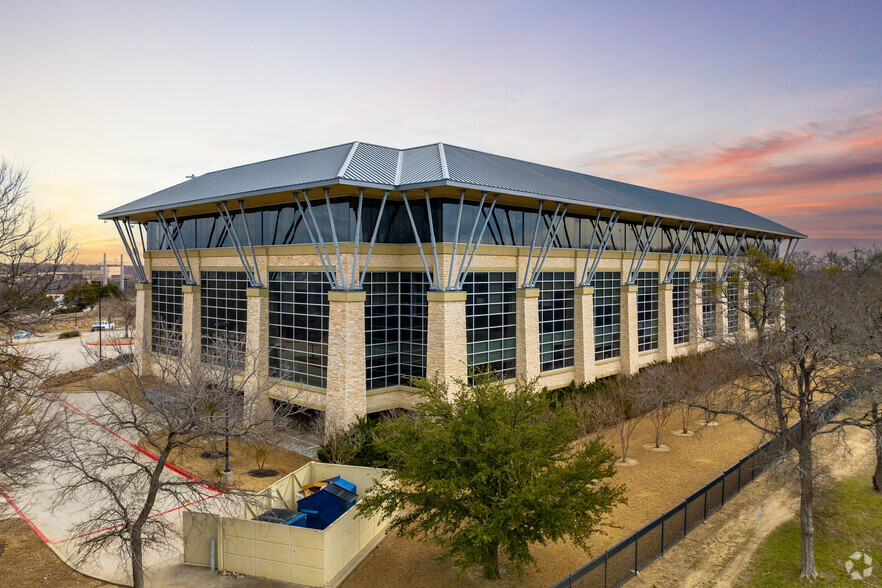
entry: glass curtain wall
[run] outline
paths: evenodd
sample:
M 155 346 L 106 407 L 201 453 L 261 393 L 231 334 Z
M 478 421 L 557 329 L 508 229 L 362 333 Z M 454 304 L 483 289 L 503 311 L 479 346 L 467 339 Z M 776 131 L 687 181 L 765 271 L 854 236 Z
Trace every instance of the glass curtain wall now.
M 428 305 L 426 295 L 429 285 L 425 272 L 367 272 L 362 289 L 366 292 L 365 313 L 365 336 L 366 388 L 370 390 L 397 385 L 411 385 L 410 378 L 424 378 L 426 374 L 426 358 Z
M 278 271 L 269 273 L 269 376 L 283 380 L 323 388 L 327 386 L 328 329 L 329 313 L 328 292 L 330 288 L 324 273 L 320 271 Z
M 495 374 L 504 379 L 516 377 L 516 299 L 517 277 L 516 272 L 470 272 L 464 283 L 464 288 L 467 294 L 466 305 L 467 348 L 468 368 L 473 371 L 484 371 L 491 368 Z
M 155 352 L 173 356 L 180 356 L 182 347 L 183 301 L 182 289 L 183 281 L 181 273 L 176 270 L 153 270 L 151 274 L 151 349 Z
M 687 270 L 680 272 L 674 272 L 672 279 L 672 294 L 674 341 L 675 345 L 688 343 L 690 339 L 690 274 Z
M 649 351 L 658 349 L 659 341 L 659 293 L 658 272 L 638 272 L 637 277 L 637 284 L 638 288 L 637 299 L 638 352 Z
M 620 356 L 621 335 L 620 331 L 621 311 L 621 272 L 597 272 L 591 284 L 594 289 L 594 324 L 595 346 L 595 362 Z
M 246 333 L 247 329 L 247 281 L 245 272 L 237 271 L 202 271 L 200 284 L 201 306 L 201 332 L 202 340 L 201 349 L 202 361 L 216 365 L 244 367 Z
M 702 285 L 702 335 L 705 339 L 715 337 L 717 326 L 717 311 L 716 294 L 714 290 L 714 286 L 717 279 L 716 272 L 709 272 L 707 271 L 703 273 L 701 281 Z
M 740 282 L 736 274 L 730 274 L 727 279 L 727 322 L 728 334 L 736 334 L 739 329 L 739 310 L 738 312 Z
M 537 285 L 540 291 L 539 301 L 540 355 L 540 371 L 547 371 L 574 366 L 574 319 L 575 309 L 574 272 L 541 272 L 537 281 Z

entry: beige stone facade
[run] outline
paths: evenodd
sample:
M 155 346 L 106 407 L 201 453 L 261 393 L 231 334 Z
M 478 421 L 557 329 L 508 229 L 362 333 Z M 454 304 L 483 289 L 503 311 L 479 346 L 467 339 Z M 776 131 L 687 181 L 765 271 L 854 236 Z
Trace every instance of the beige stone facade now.
M 331 428 L 338 428 L 366 414 L 365 375 L 365 343 L 364 304 L 366 297 L 365 292 L 341 292 L 331 291 L 328 296 L 330 304 L 329 315 L 327 388 L 325 402 L 326 421 Z
M 329 419 L 343 424 L 367 413 L 413 405 L 412 389 L 404 384 L 366 391 L 365 328 L 365 293 L 358 291 L 332 291 L 328 297 L 330 306 L 326 389 L 269 378 L 268 360 L 269 302 L 266 288 L 249 290 L 247 342 L 249 369 L 257 377 L 253 389 L 267 395 L 266 402 L 253 404 L 266 410 L 272 397 L 326 411 Z M 541 373 L 538 289 L 520 289 L 517 296 L 517 374 L 538 379 L 539 386 L 560 387 L 573 380 L 588 381 L 625 371 L 633 373 L 649 363 L 711 346 L 701 338 L 701 284 L 690 284 L 690 343 L 673 345 L 672 286 L 659 285 L 659 339 L 657 351 L 638 352 L 637 286 L 622 286 L 620 357 L 595 362 L 594 327 L 595 289 L 576 284 L 574 307 L 574 358 L 571 367 Z M 427 327 L 426 376 L 437 375 L 449 384 L 468 376 L 465 291 L 430 291 L 427 297 Z M 255 247 L 260 274 L 265 281 L 270 270 L 321 271 L 321 266 L 312 245 Z M 524 282 L 529 247 L 482 246 L 474 259 L 471 272 L 498 271 L 517 271 L 519 289 Z M 374 247 L 369 271 L 423 272 L 423 265 L 416 245 L 381 245 Z M 195 343 L 189 353 L 198 355 L 201 328 L 199 286 L 184 287 L 183 340 Z M 240 269 L 242 264 L 233 249 L 190 250 L 189 256 L 198 280 L 199 270 Z M 586 259 L 584 251 L 551 249 L 542 270 L 573 272 L 578 283 Z M 138 287 L 136 331 L 141 341 L 150 341 L 151 290 L 146 285 Z M 617 271 L 625 281 L 633 254 L 626 252 L 607 252 L 599 262 L 597 271 Z M 177 263 L 170 252 L 147 252 L 145 263 L 146 268 L 177 270 Z M 658 271 L 661 281 L 671 256 L 649 253 L 640 271 Z M 340 252 L 347 283 L 351 280 L 353 244 L 341 244 Z M 440 270 L 445 287 L 452 245 L 438 244 Z M 698 255 L 684 255 L 675 269 L 697 274 L 699 259 Z M 719 334 L 727 332 L 723 304 L 718 304 Z M 725 259 L 713 257 L 706 271 L 720 271 Z M 358 258 L 360 271 L 368 246 L 361 245 Z M 423 245 L 431 268 L 431 245 Z M 465 251 L 462 244 L 457 250 L 456 265 Z M 742 285 L 742 296 L 747 297 L 746 285 Z M 335 263 L 337 253 L 329 246 Z

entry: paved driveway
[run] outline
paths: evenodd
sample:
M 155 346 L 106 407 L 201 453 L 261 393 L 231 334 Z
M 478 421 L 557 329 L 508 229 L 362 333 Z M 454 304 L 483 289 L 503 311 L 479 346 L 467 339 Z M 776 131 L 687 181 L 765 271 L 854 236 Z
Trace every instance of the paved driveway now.
M 54 369 L 59 372 L 66 372 L 83 368 L 95 362 L 98 350 L 99 332 L 88 332 L 83 334 L 78 338 L 59 340 L 56 334 L 39 335 L 34 337 L 14 341 L 21 354 L 25 356 L 51 358 Z M 113 343 L 125 333 L 121 330 L 113 330 L 100 333 L 102 356 L 107 357 L 113 357 L 117 355 L 120 349 L 126 349 L 130 345 L 118 346 Z
M 129 584 L 129 560 L 121 553 L 104 553 L 99 557 L 87 562 L 78 562 L 77 549 L 86 538 L 73 530 L 77 523 L 98 518 L 112 505 L 110 498 L 92 488 L 80 491 L 60 501 L 62 489 L 76 474 L 75 470 L 52 463 L 36 466 L 46 468 L 43 482 L 22 491 L 15 492 L 7 499 L 17 512 L 66 563 L 84 574 L 118 584 Z M 137 464 L 152 465 L 151 458 L 140 453 L 133 446 L 138 437 L 130 431 L 111 431 L 101 424 L 102 403 L 127 403 L 124 399 L 108 392 L 67 394 L 56 402 L 57 410 L 68 411 L 72 417 L 71 424 L 77 431 L 77 452 L 97 451 L 103 444 L 109 444 L 116 450 L 135 457 Z M 148 549 L 145 554 L 145 567 L 150 577 L 168 577 L 181 561 L 182 543 L 179 535 L 174 537 L 165 550 Z M 153 512 L 161 516 L 179 533 L 181 529 L 181 503 L 171 496 L 160 494 Z M 221 508 L 224 500 L 218 492 L 206 487 L 195 489 L 188 499 L 198 501 L 214 510 Z M 138 465 L 124 461 L 120 463 L 108 463 L 103 472 L 105 480 L 110 474 L 134 470 Z M 182 475 L 167 469 L 164 474 L 169 480 L 184 479 Z M 167 580 L 157 581 L 153 585 L 169 585 Z

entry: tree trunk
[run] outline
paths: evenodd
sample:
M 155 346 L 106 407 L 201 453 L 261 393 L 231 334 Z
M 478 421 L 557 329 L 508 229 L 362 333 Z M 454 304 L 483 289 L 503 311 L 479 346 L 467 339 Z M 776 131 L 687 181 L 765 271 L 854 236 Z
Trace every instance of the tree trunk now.
M 813 579 L 817 577 L 814 549 L 813 504 L 814 495 L 813 490 L 813 459 L 811 429 L 803 431 L 804 436 L 797 448 L 799 460 L 800 496 L 801 551 L 801 559 L 802 567 L 800 577 Z
M 497 579 L 500 577 L 499 570 L 499 543 L 494 543 L 488 547 L 488 552 L 483 567 L 484 577 L 488 579 Z
M 133 588 L 144 588 L 143 558 L 143 549 L 141 531 L 141 527 L 137 525 L 133 527 L 131 535 L 132 576 L 133 582 Z
M 873 403 L 871 412 L 875 425 L 871 430 L 875 444 L 875 451 L 876 461 L 875 470 L 872 481 L 874 490 L 878 492 L 882 493 L 882 419 L 879 414 L 880 406 L 878 403 Z

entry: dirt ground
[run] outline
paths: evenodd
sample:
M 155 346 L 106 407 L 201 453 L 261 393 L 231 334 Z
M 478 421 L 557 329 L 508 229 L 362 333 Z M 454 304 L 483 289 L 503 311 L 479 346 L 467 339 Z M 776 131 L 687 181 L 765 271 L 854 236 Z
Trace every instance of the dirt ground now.
M 76 586 L 87 588 L 108 587 L 113 585 L 79 574 L 66 565 L 30 528 L 25 522 L 17 517 L 0 521 L 0 582 L 3 586 L 19 588 L 58 588 Z
M 614 481 L 626 485 L 628 504 L 619 506 L 609 519 L 622 528 L 607 529 L 607 535 L 598 535 L 590 543 L 591 555 L 567 542 L 535 546 L 532 551 L 538 561 L 539 571 L 528 569 L 520 579 L 505 563 L 501 567 L 502 579 L 494 585 L 502 587 L 517 586 L 550 586 L 590 561 L 594 554 L 601 553 L 678 504 L 700 487 L 714 479 L 761 443 L 761 435 L 746 422 L 720 416 L 720 426 L 706 427 L 693 437 L 677 436 L 669 433 L 677 428 L 672 418 L 663 442 L 672 449 L 663 453 L 643 448 L 654 439 L 654 430 L 648 419 L 639 424 L 632 440 L 629 456 L 637 461 L 636 465 L 619 468 Z M 486 585 L 477 568 L 469 569 L 458 584 L 456 567 L 449 562 L 436 564 L 434 560 L 441 552 L 431 543 L 391 535 L 384 540 L 360 565 L 343 584 L 342 588 L 367 588 L 379 585 L 395 587 L 416 585 L 427 588 L 457 585 L 465 588 Z M 615 442 L 613 435 L 608 435 L 610 442 Z
M 747 487 L 720 510 L 659 559 L 642 571 L 639 577 L 629 583 L 638 586 L 673 586 L 685 588 L 710 587 L 729 587 L 738 584 L 759 545 L 777 527 L 797 514 L 799 502 L 798 487 L 793 477 L 781 472 L 769 472 Z M 838 480 L 863 472 L 871 473 L 873 464 L 872 441 L 867 431 L 848 429 L 844 445 L 832 436 L 819 437 L 816 443 L 818 462 L 826 475 Z M 857 409 L 853 407 L 845 413 L 854 413 Z
M 270 452 L 265 464 L 265 470 L 276 470 L 276 475 L 264 477 L 254 477 L 247 473 L 258 468 L 255 459 L 256 445 L 243 443 L 237 440 L 230 440 L 230 466 L 234 474 L 233 488 L 250 491 L 260 491 L 279 479 L 308 463 L 311 459 L 298 453 L 289 451 L 274 445 L 268 444 Z M 224 439 L 201 443 L 201 447 L 190 447 L 172 452 L 170 462 L 212 484 L 219 484 L 220 475 L 225 466 L 224 457 L 206 459 L 200 456 L 205 451 L 224 451 Z M 155 449 L 143 438 L 139 444 L 147 450 L 155 453 Z

